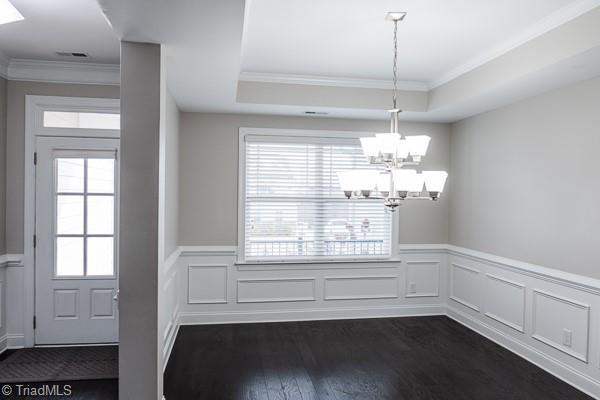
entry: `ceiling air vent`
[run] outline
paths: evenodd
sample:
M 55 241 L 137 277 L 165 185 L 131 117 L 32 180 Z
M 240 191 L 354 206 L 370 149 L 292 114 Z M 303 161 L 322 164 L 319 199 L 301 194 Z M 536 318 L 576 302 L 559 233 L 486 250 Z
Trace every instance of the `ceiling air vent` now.
M 62 57 L 82 58 L 88 58 L 89 56 L 89 54 L 88 53 L 80 52 L 57 52 L 56 54 Z

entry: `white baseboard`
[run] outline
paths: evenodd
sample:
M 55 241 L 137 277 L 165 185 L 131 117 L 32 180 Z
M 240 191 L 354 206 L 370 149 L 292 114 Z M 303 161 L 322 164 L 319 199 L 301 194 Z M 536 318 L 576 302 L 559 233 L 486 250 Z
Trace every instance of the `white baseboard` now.
M 571 385 L 592 397 L 597 399 L 600 398 L 600 382 L 592 377 L 583 374 L 558 360 L 551 357 L 530 346 L 479 320 L 448 305 L 447 310 L 447 315 L 454 320 L 505 348 Z
M 281 322 L 323 320 L 398 317 L 444 315 L 445 307 L 442 303 L 433 305 L 420 305 L 356 307 L 313 309 L 273 310 L 244 312 L 240 311 L 218 312 L 181 312 L 179 318 L 179 324 L 184 325 L 211 324 L 252 323 L 269 322 Z
M 0 354 L 1 354 L 8 349 L 8 339 L 6 334 L 1 337 L 0 338 Z
M 179 315 L 177 315 L 174 320 L 174 325 L 171 329 L 168 335 L 164 345 L 163 352 L 163 373 L 164 373 L 174 345 L 176 339 L 181 325 L 179 322 Z
M 24 334 L 8 334 L 6 335 L 7 339 L 7 348 L 12 349 L 21 348 L 25 347 L 25 341 Z

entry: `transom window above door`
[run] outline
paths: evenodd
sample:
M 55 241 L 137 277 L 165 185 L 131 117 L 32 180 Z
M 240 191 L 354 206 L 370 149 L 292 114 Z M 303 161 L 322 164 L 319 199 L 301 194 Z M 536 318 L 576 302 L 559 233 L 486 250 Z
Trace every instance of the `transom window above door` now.
M 337 172 L 349 169 L 374 169 L 363 155 L 358 136 L 352 133 L 334 132 L 277 131 L 241 128 L 240 137 L 240 220 L 239 234 L 243 245 L 239 250 L 244 262 L 287 262 L 312 260 L 377 259 L 388 258 L 391 254 L 392 216 L 378 200 L 345 198 L 338 181 Z
M 120 129 L 120 114 L 110 113 L 75 112 L 60 111 L 43 111 L 43 127 L 50 128 L 92 129 L 115 130 Z
M 98 152 L 79 154 L 75 151 L 58 151 L 54 158 L 55 184 L 55 272 L 55 277 L 74 277 L 115 276 L 115 245 L 116 195 L 115 154 L 110 152 Z

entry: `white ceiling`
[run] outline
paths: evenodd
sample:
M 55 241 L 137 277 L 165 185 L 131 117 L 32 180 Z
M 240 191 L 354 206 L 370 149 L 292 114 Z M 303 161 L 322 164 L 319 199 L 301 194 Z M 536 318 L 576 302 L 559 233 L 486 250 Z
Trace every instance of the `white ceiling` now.
M 448 72 L 474 59 L 479 58 L 488 51 L 523 36 L 532 26 L 552 17 L 553 13 L 579 2 L 575 0 L 431 0 L 380 0 L 376 1 L 354 0 L 251 0 L 245 21 L 241 65 L 242 72 L 251 72 L 387 80 L 391 78 L 393 38 L 393 23 L 384 20 L 388 11 L 406 11 L 409 15 L 398 25 L 399 80 L 433 83 Z
M 119 40 L 108 23 L 95 0 L 10 0 L 25 18 L 23 21 L 0 25 L 0 51 L 10 58 L 62 61 L 73 61 L 73 59 L 59 56 L 55 52 L 84 52 L 90 55 L 86 62 L 113 64 L 119 64 Z
M 12 58 L 66 61 L 55 55 L 55 51 L 81 51 L 90 53 L 90 62 L 118 64 L 119 58 L 118 39 L 165 44 L 168 87 L 182 111 L 224 112 L 299 115 L 308 110 L 329 113 L 329 117 L 386 119 L 387 114 L 380 105 L 356 108 L 339 101 L 340 96 L 364 96 L 382 99 L 382 90 L 389 87 L 392 56 L 392 24 L 383 19 L 388 11 L 408 11 L 408 16 L 399 26 L 399 72 L 407 96 L 412 96 L 410 90 L 421 90 L 429 99 L 429 106 L 403 114 L 403 118 L 413 120 L 452 121 L 549 90 L 559 85 L 600 75 L 600 28 L 600 0 L 376 0 L 238 0 L 216 1 L 182 0 L 157 1 L 139 0 L 96 0 L 66 0 L 11 0 L 25 17 L 25 21 L 0 26 L 0 50 Z M 551 45 L 542 40 L 526 52 L 526 57 L 514 58 L 508 65 L 504 56 L 546 36 L 552 36 Z M 245 94 L 240 101 L 240 80 L 258 82 L 258 92 Z M 577 26 L 558 34 L 558 28 L 577 20 Z M 319 86 L 318 92 L 301 92 L 307 85 Z M 319 93 L 319 101 L 311 101 L 310 93 Z
M 406 87 L 422 87 L 437 107 L 405 113 L 403 119 L 453 121 L 554 88 L 563 83 L 576 81 L 600 74 L 594 47 L 600 45 L 586 24 L 600 25 L 600 14 L 595 13 L 585 20 L 577 19 L 600 5 L 600 0 L 405 0 L 401 2 L 389 0 L 368 1 L 364 0 L 232 0 L 217 2 L 175 0 L 168 2 L 149 2 L 142 0 L 98 0 L 119 37 L 127 40 L 163 43 L 167 54 L 167 84 L 179 107 L 185 111 L 226 112 L 300 115 L 306 110 L 329 112 L 329 117 L 385 119 L 387 114 L 379 107 L 352 108 L 339 101 L 341 96 L 373 96 L 372 92 L 356 92 L 334 89 L 360 87 L 367 90 L 388 85 L 391 65 L 391 24 L 383 19 L 388 11 L 408 11 L 408 17 L 400 25 L 400 79 L 414 84 Z M 525 57 L 517 58 L 507 66 L 504 54 L 536 41 Z M 589 64 L 588 69 L 574 69 L 568 59 L 589 50 L 587 57 L 578 59 L 577 63 Z M 260 84 L 240 98 L 240 74 L 242 79 Z M 576 20 L 580 21 L 561 36 L 555 29 Z M 556 50 L 544 40 L 536 40 L 549 34 L 555 35 Z M 302 91 L 302 85 L 318 85 L 318 91 Z M 319 93 L 318 101 L 311 101 L 311 93 Z M 330 96 L 326 93 L 328 86 L 334 87 Z M 540 61 L 533 55 L 539 53 L 544 55 Z M 496 67 L 482 68 L 497 61 Z

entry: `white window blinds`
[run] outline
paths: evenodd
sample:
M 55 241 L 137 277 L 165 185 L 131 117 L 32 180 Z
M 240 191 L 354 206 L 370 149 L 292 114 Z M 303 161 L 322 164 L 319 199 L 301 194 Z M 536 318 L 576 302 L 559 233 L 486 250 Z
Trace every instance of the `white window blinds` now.
M 340 189 L 336 171 L 359 168 L 364 169 L 372 168 L 362 153 L 359 140 L 354 138 L 328 138 L 309 136 L 271 136 L 245 135 L 244 250 L 245 259 L 262 261 L 352 258 L 380 258 L 390 256 L 391 216 L 380 200 L 360 199 L 347 200 Z

